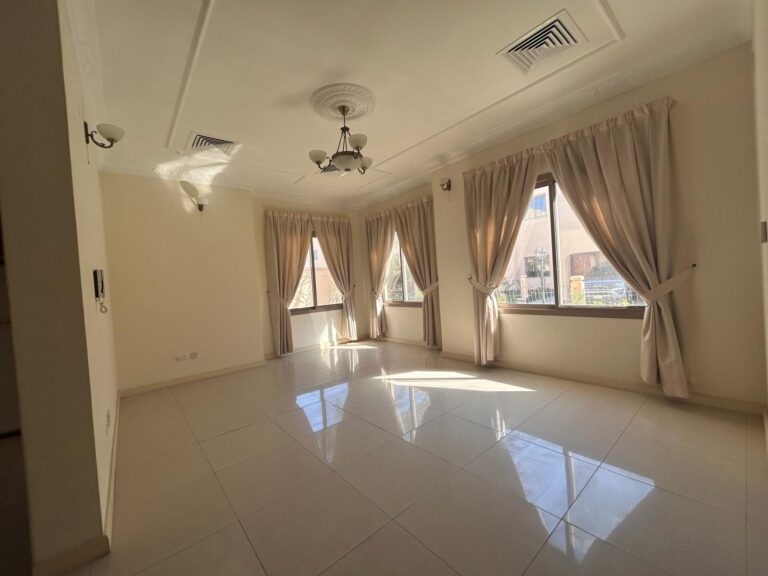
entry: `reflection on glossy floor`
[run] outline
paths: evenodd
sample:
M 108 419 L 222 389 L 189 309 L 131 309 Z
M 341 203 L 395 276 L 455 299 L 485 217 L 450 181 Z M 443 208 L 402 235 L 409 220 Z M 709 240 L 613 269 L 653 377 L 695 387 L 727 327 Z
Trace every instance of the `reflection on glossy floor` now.
M 365 343 L 324 351 L 300 353 L 256 369 L 127 398 L 121 404 L 113 553 L 81 572 L 96 575 L 363 575 L 680 575 L 768 575 L 768 467 L 760 418 L 646 398 L 637 394 L 500 369 L 482 370 L 410 346 Z

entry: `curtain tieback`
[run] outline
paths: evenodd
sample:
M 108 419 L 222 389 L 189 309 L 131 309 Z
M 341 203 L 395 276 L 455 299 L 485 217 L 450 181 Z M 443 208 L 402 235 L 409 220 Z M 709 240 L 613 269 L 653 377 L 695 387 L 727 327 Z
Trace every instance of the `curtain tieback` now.
M 438 288 L 439 283 L 440 282 L 436 281 L 435 282 L 428 286 L 426 289 L 422 290 L 423 297 L 424 296 L 426 296 Z
M 345 300 L 352 296 L 353 294 L 354 288 L 346 292 L 342 293 L 342 298 Z
M 267 293 L 269 297 L 274 299 L 275 300 L 276 300 L 286 308 L 290 307 L 290 303 L 280 296 L 268 291 Z
M 478 291 L 483 293 L 488 296 L 492 296 L 496 289 L 496 288 L 482 284 L 473 278 L 469 276 L 468 280 L 471 285 Z
M 674 290 L 691 277 L 696 266 L 694 263 L 692 266 L 676 274 L 670 278 L 651 289 L 646 293 L 641 296 L 649 303 L 651 303 Z

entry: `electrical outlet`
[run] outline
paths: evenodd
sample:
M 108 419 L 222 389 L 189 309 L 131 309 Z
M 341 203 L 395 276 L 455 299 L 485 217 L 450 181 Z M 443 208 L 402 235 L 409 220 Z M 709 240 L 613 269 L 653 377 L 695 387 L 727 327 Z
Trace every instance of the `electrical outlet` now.
M 196 352 L 190 352 L 189 355 L 189 359 L 194 360 L 196 360 L 198 357 L 198 353 Z
M 175 361 L 177 362 L 186 361 L 187 359 L 187 355 L 185 354 L 181 354 L 183 355 L 176 355 L 175 357 Z

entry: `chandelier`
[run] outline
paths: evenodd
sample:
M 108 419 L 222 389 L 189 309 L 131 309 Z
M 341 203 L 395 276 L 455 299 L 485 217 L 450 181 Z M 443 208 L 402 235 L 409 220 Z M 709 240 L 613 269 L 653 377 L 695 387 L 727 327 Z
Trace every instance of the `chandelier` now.
M 313 150 L 309 152 L 309 158 L 324 173 L 337 171 L 350 172 L 356 169 L 359 173 L 364 174 L 372 164 L 372 158 L 363 156 L 362 150 L 367 143 L 367 136 L 363 134 L 350 134 L 350 130 L 346 123 L 346 118 L 349 108 L 346 104 L 338 105 L 338 112 L 342 115 L 343 123 L 336 152 L 329 158 L 325 150 Z M 328 163 L 323 165 L 324 160 Z

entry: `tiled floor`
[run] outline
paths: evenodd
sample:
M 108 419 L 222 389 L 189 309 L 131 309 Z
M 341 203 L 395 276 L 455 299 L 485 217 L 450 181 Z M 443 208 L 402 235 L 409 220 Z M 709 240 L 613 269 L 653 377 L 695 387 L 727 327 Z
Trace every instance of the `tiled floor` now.
M 652 399 L 637 394 L 504 370 L 482 370 L 403 345 L 362 343 L 270 362 L 265 367 L 127 398 L 121 403 L 113 552 L 80 573 L 84 575 L 201 576 L 378 575 L 549 576 L 572 575 L 768 575 L 768 466 L 760 418 Z

